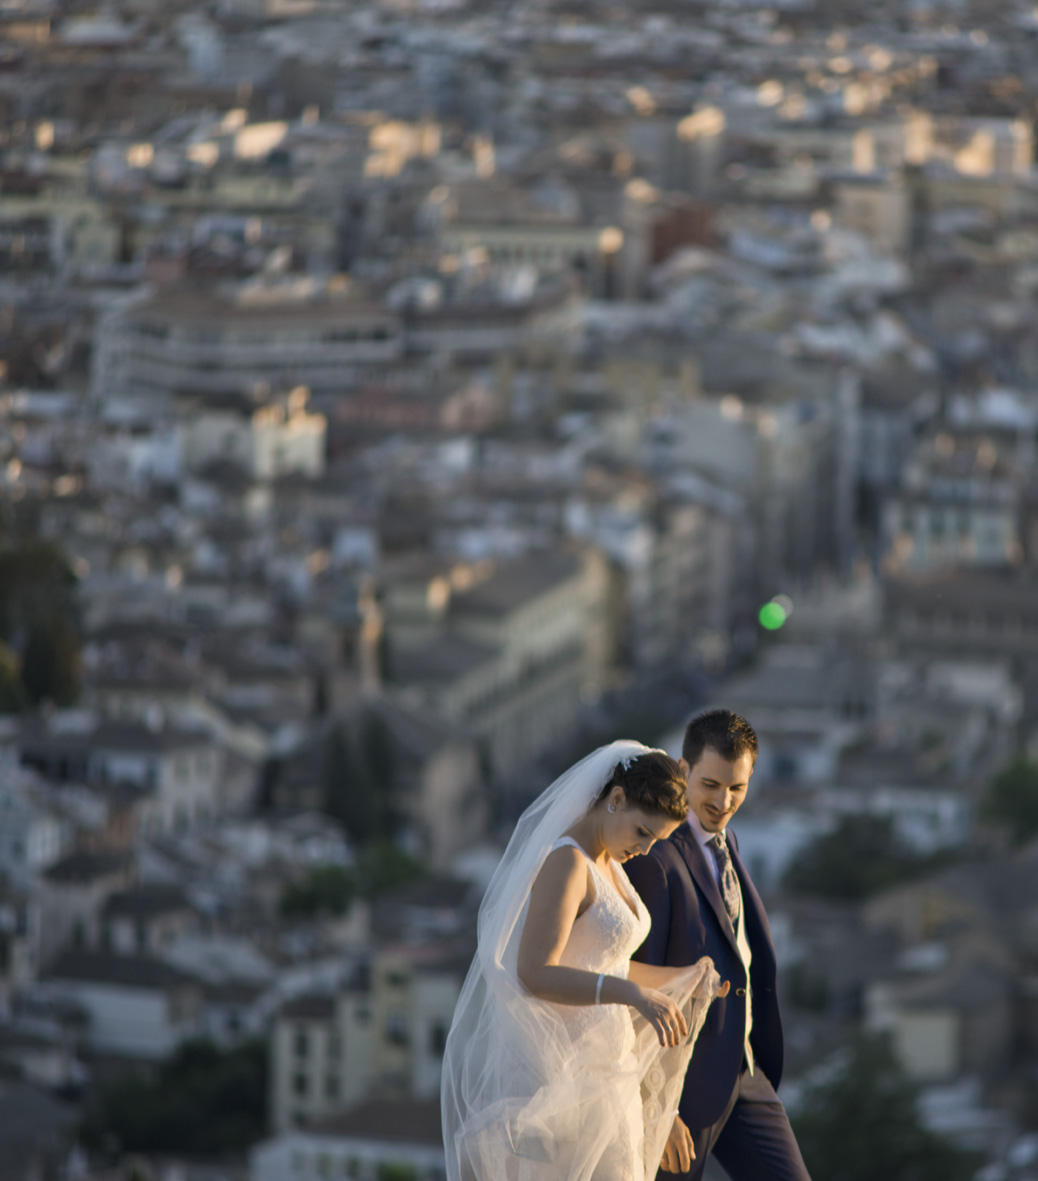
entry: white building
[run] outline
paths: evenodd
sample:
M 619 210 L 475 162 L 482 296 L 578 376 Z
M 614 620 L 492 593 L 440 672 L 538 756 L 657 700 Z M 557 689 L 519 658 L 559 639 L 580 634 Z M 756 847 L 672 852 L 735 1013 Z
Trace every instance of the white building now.
M 47 973 L 44 987 L 48 995 L 76 1004 L 88 1015 L 87 1043 L 94 1052 L 153 1060 L 165 1059 L 184 1041 L 201 1034 L 201 991 L 197 982 L 163 962 L 151 958 L 75 950 L 64 953 Z
M 240 396 L 305 386 L 315 392 L 340 390 L 346 381 L 400 357 L 404 346 L 400 319 L 392 312 L 350 297 L 348 293 L 320 292 L 308 286 L 301 289 L 242 288 L 232 297 L 183 291 L 165 291 L 141 302 L 118 309 L 99 322 L 91 389 L 99 403 L 127 402 L 148 413 L 169 405 L 174 399 Z
M 484 745 L 493 769 L 513 776 L 554 743 L 568 735 L 582 707 L 581 691 L 603 685 L 610 648 L 607 611 L 608 573 L 602 556 L 592 549 L 573 554 L 559 548 L 486 567 L 481 578 L 465 568 L 458 571 L 462 576 L 426 576 L 419 583 L 432 639 L 391 649 L 390 678 L 401 686 L 406 699 L 426 707 Z M 393 601 L 399 598 L 400 586 L 390 591 L 387 628 L 391 641 L 396 633 Z M 415 631 L 418 622 L 408 615 L 405 627 Z
M 220 814 L 224 809 L 224 780 L 226 753 L 207 733 L 164 725 L 161 719 L 116 721 L 100 719 L 90 713 L 67 711 L 42 722 L 25 723 L 14 742 L 22 763 L 57 781 L 130 784 L 142 790 L 137 812 L 138 823 L 144 834 L 155 835 L 178 831 Z
M 31 891 L 14 889 L 6 885 L 0 887 L 0 1011 L 9 1012 L 14 999 L 24 992 L 35 979 L 38 959 L 40 912 L 38 899 Z
M 934 157 L 950 164 L 961 174 L 968 176 L 1012 175 L 1018 177 L 1026 176 L 1034 162 L 1034 134 L 1030 122 L 1023 119 L 1004 117 L 978 117 L 947 115 L 934 119 Z
M 942 428 L 920 441 L 904 470 L 900 489 L 886 500 L 883 523 L 887 551 L 884 561 L 889 572 L 924 571 L 960 566 L 1001 566 L 1018 563 L 1023 556 L 1023 503 L 1034 462 L 1035 436 L 1035 412 L 1010 391 L 992 391 L 987 398 L 958 399 Z
M 9 755 L 0 754 L 0 873 L 12 880 L 21 881 L 55 863 L 62 854 L 66 840 L 66 828 L 61 819 L 33 790 L 34 775 L 13 763 Z
M 39 880 L 38 893 L 40 920 L 38 926 L 38 962 L 45 967 L 67 947 L 97 946 L 101 942 L 103 908 L 113 894 L 129 888 L 136 872 L 132 854 L 115 851 L 75 851 L 64 857 L 45 871 Z
M 312 1129 L 288 1131 L 255 1147 L 250 1158 L 250 1181 L 282 1181 L 290 1176 L 296 1181 L 321 1181 L 333 1177 L 351 1178 L 357 1181 L 377 1181 L 393 1168 L 417 1181 L 444 1181 L 446 1174 L 438 1100 L 370 1100 Z
M 468 962 L 444 958 L 442 947 L 410 945 L 377 953 L 370 970 L 370 987 L 346 987 L 334 992 L 302 995 L 286 1003 L 275 1017 L 270 1040 L 270 1122 L 274 1132 L 315 1127 L 374 1094 L 431 1101 L 438 1096 L 446 1037 Z
M 899 174 L 872 173 L 842 177 L 834 186 L 835 206 L 835 219 L 839 225 L 862 232 L 882 254 L 901 254 L 909 244 L 912 193 Z
M 338 995 L 322 994 L 301 995 L 285 1003 L 275 1017 L 270 1039 L 270 1125 L 277 1132 L 312 1125 L 366 1098 L 372 1085 L 372 1050 L 373 1030 L 371 998 L 367 991 L 347 990 Z
M 182 420 L 178 429 L 183 469 L 192 473 L 218 462 L 231 463 L 254 480 L 264 481 L 295 473 L 314 479 L 324 473 L 326 422 L 324 415 L 310 413 L 306 408 L 309 392 L 305 387 L 298 387 L 282 402 L 275 402 L 256 408 L 203 405 Z

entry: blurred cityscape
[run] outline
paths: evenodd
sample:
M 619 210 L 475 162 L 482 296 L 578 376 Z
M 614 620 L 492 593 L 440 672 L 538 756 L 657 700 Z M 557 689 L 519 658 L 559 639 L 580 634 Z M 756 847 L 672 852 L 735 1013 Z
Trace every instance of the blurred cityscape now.
M 552 0 L 0 0 L 0 1176 L 5 1181 L 433 1181 L 444 1176 L 437 1090 L 444 1037 L 475 943 L 475 908 L 517 814 L 563 767 L 601 742 L 628 736 L 677 751 L 686 717 L 710 703 L 740 710 L 762 737 L 750 799 L 734 827 L 773 917 L 787 1033 L 786 1103 L 806 1139 L 849 1074 L 860 1084 L 855 1113 L 899 1095 L 907 1141 L 980 1181 L 1038 1179 L 1038 9 L 1032 0 Z M 876 1155 L 840 1177 L 946 1178 L 875 1142 Z M 805 1153 L 821 1181 L 823 1135 Z

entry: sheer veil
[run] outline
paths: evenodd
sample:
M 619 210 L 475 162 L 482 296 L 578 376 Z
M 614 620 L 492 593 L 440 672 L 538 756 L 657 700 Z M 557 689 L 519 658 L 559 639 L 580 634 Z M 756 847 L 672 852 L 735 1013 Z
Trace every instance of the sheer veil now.
M 478 916 L 478 949 L 460 995 L 445 1049 L 442 1079 L 443 1128 L 448 1181 L 577 1181 L 604 1176 L 600 1163 L 630 1104 L 639 1102 L 645 1118 L 644 1168 L 633 1181 L 654 1179 L 694 1041 L 720 981 L 708 958 L 685 970 L 667 989 L 684 1008 L 691 1033 L 685 1045 L 664 1051 L 650 1028 L 642 1022 L 633 1059 L 621 1065 L 616 1048 L 589 1034 L 574 1038 L 557 1007 L 528 994 L 516 974 L 517 953 L 532 884 L 555 841 L 592 806 L 618 762 L 648 750 L 638 742 L 618 741 L 596 750 L 565 772 L 523 813 L 487 889 Z

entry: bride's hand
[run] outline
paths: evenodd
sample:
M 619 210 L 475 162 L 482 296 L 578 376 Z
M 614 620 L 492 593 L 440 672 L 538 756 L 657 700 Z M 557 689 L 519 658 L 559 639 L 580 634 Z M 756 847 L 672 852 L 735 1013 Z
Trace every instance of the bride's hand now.
M 678 1045 L 687 1035 L 687 1025 L 683 1014 L 677 1005 L 665 994 L 654 989 L 641 989 L 639 998 L 634 1003 L 635 1009 L 645 1018 L 655 1031 L 662 1047 L 670 1047 Z

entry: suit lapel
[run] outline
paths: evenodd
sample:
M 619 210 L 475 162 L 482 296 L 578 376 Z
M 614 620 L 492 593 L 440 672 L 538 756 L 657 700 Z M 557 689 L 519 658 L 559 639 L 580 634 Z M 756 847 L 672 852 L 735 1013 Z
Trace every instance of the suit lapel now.
M 734 932 L 718 886 L 710 867 L 706 860 L 706 853 L 687 824 L 681 824 L 670 839 L 680 851 L 694 881 L 703 895 L 712 907 L 722 931 L 738 955 L 738 948 Z

